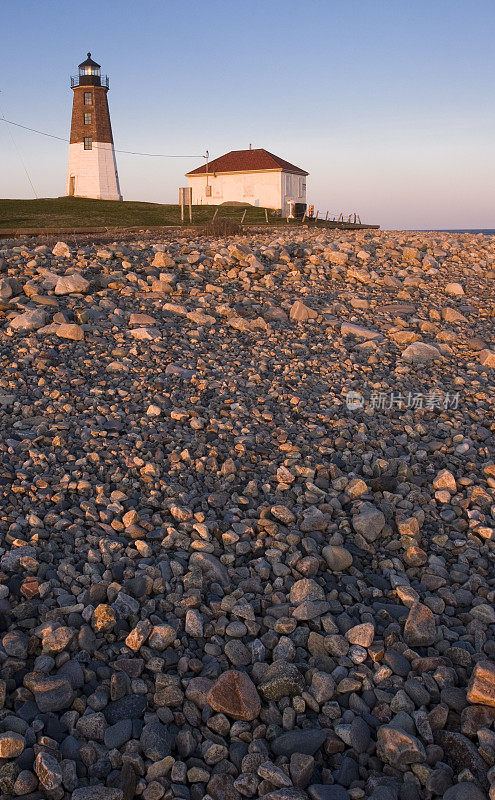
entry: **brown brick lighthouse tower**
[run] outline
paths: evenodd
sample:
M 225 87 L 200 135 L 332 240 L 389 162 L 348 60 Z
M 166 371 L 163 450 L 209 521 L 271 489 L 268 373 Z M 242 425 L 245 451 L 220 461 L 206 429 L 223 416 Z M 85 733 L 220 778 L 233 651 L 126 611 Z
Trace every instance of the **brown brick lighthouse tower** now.
M 108 76 L 101 76 L 101 66 L 90 58 L 92 53 L 88 53 L 88 58 L 79 65 L 79 75 L 71 78 L 71 87 L 74 91 L 67 178 L 66 195 L 109 200 L 122 200 L 119 183 L 107 97 L 109 86 Z

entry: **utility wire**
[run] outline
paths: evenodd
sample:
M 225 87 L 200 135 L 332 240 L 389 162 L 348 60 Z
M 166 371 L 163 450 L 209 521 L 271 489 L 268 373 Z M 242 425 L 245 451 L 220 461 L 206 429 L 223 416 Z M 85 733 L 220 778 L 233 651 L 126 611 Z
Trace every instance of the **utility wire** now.
M 178 155 L 145 153 L 139 152 L 116 149 L 114 148 L 115 152 L 129 154 L 151 157 L 176 158 L 206 158 L 206 155 Z M 70 142 L 70 139 L 43 132 L 10 120 L 7 120 L 2 113 L 1 120 L 9 125 L 12 125 L 34 133 L 65 142 Z M 93 148 L 97 149 L 98 145 L 93 143 Z
M 34 195 L 36 199 L 38 199 L 38 195 L 35 188 L 30 176 L 26 165 L 23 158 L 20 150 L 11 132 L 10 128 L 8 128 L 8 132 L 13 146 L 17 153 L 20 160 L 28 181 L 30 185 Z M 7 121 L 1 108 L 0 109 L 0 116 L 1 120 L 7 122 Z

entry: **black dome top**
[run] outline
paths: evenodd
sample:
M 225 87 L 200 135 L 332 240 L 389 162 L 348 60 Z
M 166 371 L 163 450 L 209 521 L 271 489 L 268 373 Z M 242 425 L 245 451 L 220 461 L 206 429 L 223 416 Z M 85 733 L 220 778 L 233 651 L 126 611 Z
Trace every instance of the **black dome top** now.
M 101 68 L 101 65 L 91 59 L 91 53 L 89 52 L 88 51 L 87 56 L 88 56 L 86 60 L 79 64 L 79 68 L 89 67 L 96 68 Z

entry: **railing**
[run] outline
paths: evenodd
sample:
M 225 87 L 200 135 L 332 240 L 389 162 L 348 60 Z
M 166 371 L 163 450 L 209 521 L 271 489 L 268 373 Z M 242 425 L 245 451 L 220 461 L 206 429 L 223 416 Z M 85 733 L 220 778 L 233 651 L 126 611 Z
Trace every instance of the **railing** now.
M 106 75 L 101 76 L 91 75 L 79 75 L 77 76 L 71 76 L 71 88 L 82 86 L 89 86 L 100 85 L 109 88 L 109 77 Z

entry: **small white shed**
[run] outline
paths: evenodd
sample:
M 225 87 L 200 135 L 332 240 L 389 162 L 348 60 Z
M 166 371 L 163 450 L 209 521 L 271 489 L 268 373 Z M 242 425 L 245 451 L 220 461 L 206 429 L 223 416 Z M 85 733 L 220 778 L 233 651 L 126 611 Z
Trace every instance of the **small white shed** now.
M 188 184 L 192 189 L 192 204 L 218 205 L 231 201 L 281 210 L 284 215 L 289 211 L 289 201 L 306 204 L 306 182 L 307 172 L 264 149 L 250 149 L 246 150 L 232 151 L 209 162 L 186 174 Z

